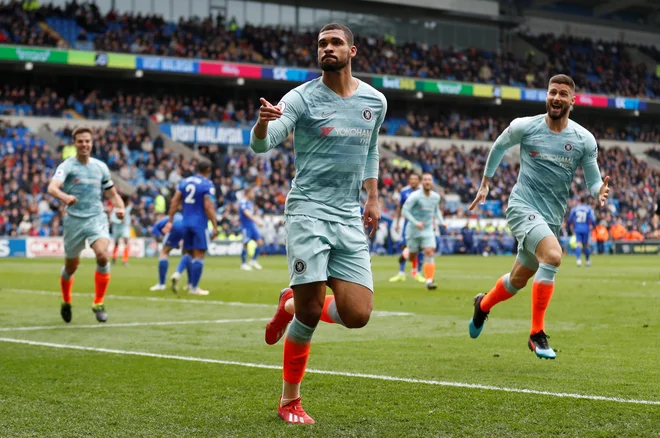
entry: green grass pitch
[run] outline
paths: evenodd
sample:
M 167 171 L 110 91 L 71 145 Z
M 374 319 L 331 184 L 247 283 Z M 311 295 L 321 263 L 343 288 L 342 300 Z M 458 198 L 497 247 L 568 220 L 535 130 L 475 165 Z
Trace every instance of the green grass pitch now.
M 156 281 L 156 259 L 131 259 L 129 267 L 114 266 L 107 305 L 109 320 L 105 326 L 97 323 L 91 310 L 94 261 L 84 259 L 74 281 L 73 322 L 65 326 L 59 315 L 58 277 L 62 260 L 0 260 L 0 436 L 82 437 L 239 436 L 269 437 L 282 436 L 357 437 L 410 436 L 660 436 L 660 258 L 656 256 L 596 257 L 592 268 L 576 268 L 573 258 L 564 258 L 545 326 L 559 355 L 556 361 L 539 360 L 526 348 L 530 319 L 530 286 L 513 299 L 495 308 L 479 340 L 470 339 L 467 332 L 474 294 L 487 291 L 514 261 L 511 257 L 437 257 L 437 291 L 429 292 L 410 279 L 404 283 L 389 283 L 387 279 L 398 271 L 395 257 L 374 257 L 375 313 L 367 327 L 356 331 L 320 323 L 313 341 L 308 372 L 302 386 L 303 406 L 318 423 L 311 426 L 288 426 L 275 416 L 281 386 L 281 344 L 266 346 L 262 330 L 275 309 L 278 293 L 288 280 L 284 257 L 262 257 L 263 271 L 240 272 L 237 258 L 207 258 L 202 286 L 212 292 L 207 298 L 148 291 Z M 178 260 L 170 261 L 170 274 Z

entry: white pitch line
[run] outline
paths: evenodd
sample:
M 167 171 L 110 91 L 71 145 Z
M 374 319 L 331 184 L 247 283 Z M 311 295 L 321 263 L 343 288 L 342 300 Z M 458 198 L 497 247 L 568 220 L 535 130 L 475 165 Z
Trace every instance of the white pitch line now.
M 0 328 L 0 332 L 23 331 L 52 330 L 57 329 L 85 329 L 89 328 L 93 329 L 100 328 L 123 327 L 156 326 L 185 325 L 210 324 L 220 324 L 239 323 L 254 322 L 269 321 L 271 318 L 249 318 L 245 319 L 229 319 L 207 320 L 185 321 L 166 321 L 123 323 L 97 324 L 83 325 L 65 325 L 43 326 L 9 327 L 4 327 Z
M 345 372 L 326 370 L 307 369 L 307 373 L 376 380 L 462 388 L 536 395 L 563 398 L 581 399 L 597 401 L 606 401 L 619 403 L 649 405 L 660 405 L 660 400 L 645 400 L 572 393 L 561 393 L 520 388 L 512 388 L 478 384 L 409 378 L 381 375 Z M 281 365 L 273 365 L 201 358 L 134 351 L 87 347 L 78 345 L 60 344 L 0 337 L 0 342 L 4 342 L 36 346 L 87 351 L 123 355 L 137 356 L 205 363 L 274 370 L 281 371 Z
M 257 303 L 229 302 L 213 300 L 193 299 L 166 298 L 162 297 L 145 297 L 135 296 L 113 295 L 111 294 L 104 296 L 109 299 L 160 302 L 167 302 L 191 304 L 199 304 L 222 305 L 242 307 L 268 308 L 273 309 L 277 307 L 276 305 Z M 2 288 L 0 292 L 21 293 L 28 294 L 54 296 L 61 296 L 61 292 L 51 291 Z M 372 315 L 381 317 L 392 316 L 414 316 L 414 313 L 393 311 L 373 311 Z M 94 297 L 94 293 L 73 293 L 72 296 L 89 297 Z

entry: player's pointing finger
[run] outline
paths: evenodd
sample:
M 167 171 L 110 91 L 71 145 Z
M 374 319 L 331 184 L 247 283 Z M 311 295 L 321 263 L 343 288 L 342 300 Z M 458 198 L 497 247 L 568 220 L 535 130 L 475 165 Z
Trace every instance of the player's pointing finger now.
M 262 97 L 261 99 L 260 97 L 260 101 L 263 106 L 269 108 L 273 108 L 273 105 L 269 103 L 266 99 Z
M 604 185 L 608 186 L 607 185 L 609 184 L 610 178 L 611 177 L 607 176 L 604 179 Z

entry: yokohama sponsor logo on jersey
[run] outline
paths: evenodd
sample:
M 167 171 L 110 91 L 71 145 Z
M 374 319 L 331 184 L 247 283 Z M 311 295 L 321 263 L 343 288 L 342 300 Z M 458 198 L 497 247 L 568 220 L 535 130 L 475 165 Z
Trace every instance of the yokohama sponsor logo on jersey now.
M 530 156 L 537 159 L 545 160 L 554 162 L 560 166 L 568 169 L 572 168 L 573 162 L 573 158 L 569 157 L 537 152 L 533 151 L 534 152 L 530 152 Z
M 325 127 L 321 127 L 321 136 L 324 137 L 330 136 L 349 137 L 371 137 L 373 129 L 353 128 L 345 128 Z

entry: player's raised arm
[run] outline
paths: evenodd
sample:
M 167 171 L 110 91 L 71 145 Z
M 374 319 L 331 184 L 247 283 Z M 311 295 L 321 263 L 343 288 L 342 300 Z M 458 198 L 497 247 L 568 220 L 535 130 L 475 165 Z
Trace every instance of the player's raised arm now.
M 303 111 L 304 106 L 304 102 L 300 94 L 297 90 L 292 90 L 283 97 L 279 104 L 274 106 L 264 98 L 260 99 L 261 104 L 258 119 L 251 131 L 250 140 L 250 146 L 252 150 L 258 153 L 265 152 L 275 147 L 283 141 L 293 130 Z
M 607 175 L 603 181 L 601 178 L 600 170 L 597 163 L 598 147 L 595 138 L 591 137 L 585 144 L 585 150 L 581 159 L 581 163 L 584 173 L 586 183 L 591 195 L 595 197 L 599 200 L 601 206 L 603 206 L 609 195 L 609 183 L 610 177 Z
M 520 143 L 523 133 L 523 121 L 520 119 L 514 119 L 507 129 L 501 133 L 494 143 L 489 153 L 482 181 L 476 197 L 468 209 L 473 210 L 478 204 L 483 205 L 489 192 L 490 180 L 494 175 L 502 160 L 506 151 L 516 145 Z

